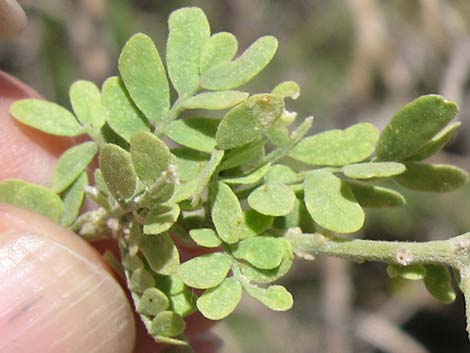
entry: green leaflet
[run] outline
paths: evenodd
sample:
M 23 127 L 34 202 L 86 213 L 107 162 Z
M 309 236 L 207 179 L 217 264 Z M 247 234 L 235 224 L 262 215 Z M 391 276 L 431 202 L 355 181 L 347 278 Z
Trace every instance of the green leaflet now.
M 456 103 L 447 101 L 443 97 L 436 95 L 427 95 L 418 98 L 412 102 L 406 105 L 395 114 L 388 125 L 384 129 L 381 134 L 377 146 L 376 152 L 378 160 L 399 161 L 413 155 L 422 148 L 453 119 L 458 110 Z
M 215 192 L 215 196 L 213 202 L 211 216 L 212 214 L 212 220 L 219 236 L 224 242 L 231 244 L 238 242 L 241 234 L 241 226 L 243 222 L 244 215 L 237 197 L 228 185 L 221 182 L 218 182 Z
M 143 261 L 139 258 L 139 256 L 128 254 L 127 254 L 122 261 L 122 264 L 124 268 L 129 270 L 131 271 L 135 271 L 139 269 L 143 269 L 144 265 Z
M 185 329 L 185 323 L 181 316 L 174 312 L 170 311 L 163 311 L 158 314 L 152 321 L 150 327 L 149 333 L 154 336 L 171 337 L 177 336 L 183 333 Z
M 315 227 L 314 223 L 303 202 L 299 201 L 296 197 L 294 204 L 294 209 L 287 215 L 280 217 L 276 217 L 273 222 L 273 228 L 284 229 L 298 227 L 303 231 L 309 233 L 315 232 Z
M 64 211 L 61 218 L 61 225 L 68 226 L 72 224 L 78 216 L 84 200 L 85 198 L 85 188 L 88 184 L 88 178 L 86 172 L 82 172 L 82 173 L 69 188 L 64 191 L 63 197 Z
M 99 163 L 106 184 L 109 190 L 117 200 L 126 199 L 130 198 L 135 192 L 137 181 L 137 176 L 129 153 L 117 145 L 111 144 L 106 144 L 100 149 L 99 159 Z
M 174 193 L 171 199 L 170 198 L 170 202 L 177 203 L 182 202 L 180 201 L 188 200 L 192 198 L 195 192 L 198 181 L 199 180 L 195 179 L 189 182 L 176 184 L 175 187 Z
M 199 86 L 200 78 L 199 74 L 200 70 L 200 61 L 201 53 L 210 36 L 210 27 L 204 12 L 198 8 L 193 7 L 191 8 L 183 8 L 172 13 L 169 18 L 169 35 L 167 43 L 167 63 L 169 75 L 176 90 L 180 96 L 192 94 Z
M 183 110 L 195 109 L 218 110 L 222 110 L 230 108 L 240 103 L 248 98 L 249 94 L 245 92 L 235 91 L 221 91 L 217 92 L 204 92 L 184 100 L 180 106 Z
M 174 158 L 171 153 L 166 144 L 157 137 L 149 132 L 137 132 L 132 138 L 130 142 L 130 152 L 137 175 L 142 182 L 148 185 L 152 183 L 165 172 L 174 161 Z
M 166 275 L 155 275 L 156 281 L 156 286 L 166 294 L 166 295 L 171 296 L 179 294 L 185 291 L 186 287 L 177 274 L 168 276 Z
M 141 250 L 151 269 L 155 272 L 164 275 L 171 275 L 177 272 L 179 267 L 180 261 L 179 253 L 171 238 L 166 232 L 157 236 L 144 236 L 141 244 L 140 245 Z
M 217 130 L 216 137 L 216 141 L 219 148 L 224 149 L 230 149 L 244 145 L 262 137 L 266 134 L 274 123 L 281 115 L 284 109 L 284 100 L 280 97 L 267 94 L 260 94 L 251 97 L 228 112 L 224 117 Z
M 394 190 L 382 187 L 359 183 L 353 182 L 346 182 L 350 188 L 354 195 L 358 203 L 363 207 L 377 208 L 380 207 L 400 207 L 405 205 L 406 201 L 404 197 L 398 192 Z
M 289 214 L 294 207 L 295 200 L 296 198 L 294 193 L 290 187 L 280 183 L 269 183 L 262 185 L 253 191 L 248 197 L 248 204 L 255 210 L 265 215 L 274 216 L 283 216 Z
M 155 284 L 155 280 L 150 272 L 142 268 L 138 268 L 132 272 L 129 282 L 130 288 L 132 292 L 137 293 L 142 293 L 149 288 L 153 288 Z
M 261 179 L 263 178 L 263 177 L 268 171 L 270 167 L 269 163 L 249 174 L 244 176 L 239 177 L 235 177 L 223 179 L 224 182 L 228 184 L 251 184 L 255 183 Z
M 391 264 L 387 266 L 387 273 L 391 278 L 400 277 L 404 279 L 411 280 L 420 280 L 424 278 L 427 272 L 426 267 L 423 265 L 418 264 L 405 266 L 402 266 Z
M 171 228 L 178 218 L 180 213 L 180 209 L 178 205 L 174 204 L 167 212 L 162 212 L 161 207 L 151 210 L 145 219 L 145 223 L 143 229 L 144 234 L 151 235 L 157 235 L 169 230 Z
M 123 49 L 119 58 L 119 71 L 129 94 L 133 101 L 149 120 L 160 122 L 166 119 L 170 104 L 169 86 L 164 67 L 157 49 L 151 38 L 141 32 L 134 35 L 128 40 Z
M 200 256 L 187 261 L 180 266 L 178 273 L 183 282 L 190 287 L 200 289 L 205 289 L 214 287 L 220 284 L 226 277 L 232 265 L 232 258 L 228 255 L 221 253 L 212 253 Z
M 403 173 L 406 169 L 405 165 L 400 163 L 392 162 L 378 162 L 374 163 L 365 163 L 351 164 L 347 165 L 342 168 L 342 172 L 347 176 L 351 178 L 360 179 L 378 178 L 394 176 Z
M 220 170 L 225 170 L 240 166 L 251 162 L 263 157 L 265 153 L 264 150 L 265 140 L 261 140 L 256 142 L 252 143 L 236 148 L 230 150 L 226 152 L 225 157 L 220 166 Z
M 101 94 L 98 87 L 94 83 L 89 81 L 80 80 L 73 83 L 70 89 L 69 96 L 75 114 L 80 123 L 87 127 L 91 127 L 95 129 L 100 129 L 105 123 L 107 115 L 107 111 L 102 103 Z
M 273 221 L 273 217 L 267 216 L 260 213 L 252 209 L 248 209 L 244 214 L 244 220 L 241 224 L 241 228 L 240 239 L 244 239 L 252 237 L 262 233 L 270 227 Z
M 239 281 L 233 278 L 227 278 L 217 287 L 206 290 L 201 297 L 197 301 L 197 307 L 202 314 L 202 315 L 211 320 L 220 320 L 226 317 L 232 313 L 240 302 L 242 295 L 242 287 Z
M 262 288 L 246 283 L 244 287 L 248 294 L 263 304 L 270 309 L 276 311 L 286 311 L 292 308 L 293 304 L 293 298 L 291 294 L 287 291 L 285 287 L 278 285 L 269 286 L 268 288 Z
M 451 141 L 455 134 L 458 128 L 461 124 L 460 122 L 456 122 L 449 125 L 442 130 L 436 135 L 422 148 L 415 154 L 407 158 L 407 160 L 418 161 L 424 160 L 434 155 L 443 149 L 445 145 Z
M 196 310 L 196 298 L 193 292 L 186 290 L 185 291 L 177 294 L 170 297 L 171 305 L 172 310 L 183 317 L 185 317 L 195 312 Z
M 51 183 L 51 189 L 57 193 L 60 193 L 72 184 L 88 166 L 88 165 L 93 159 L 98 151 L 98 145 L 94 142 L 86 142 L 79 145 L 73 146 L 63 153 L 56 163 Z
M 163 311 L 165 311 L 169 308 L 170 304 L 169 298 L 162 292 L 156 288 L 147 288 L 143 293 L 141 297 L 136 303 L 136 309 L 138 313 L 146 315 L 150 315 L 154 316 Z
M 200 174 L 206 166 L 210 158 L 210 154 L 205 153 L 186 148 L 176 148 L 171 151 L 176 158 L 175 162 L 177 167 L 178 174 L 180 181 L 185 182 L 191 182 L 198 178 Z
M 73 115 L 66 109 L 54 103 L 36 99 L 24 99 L 15 102 L 10 108 L 11 115 L 22 123 L 47 133 L 60 136 L 77 136 L 85 132 Z
M 132 136 L 139 131 L 150 131 L 146 120 L 143 115 L 137 108 L 130 98 L 122 80 L 117 77 L 110 77 L 104 83 L 102 89 L 102 94 L 103 102 L 108 111 L 108 118 L 107 122 L 113 131 L 115 132 L 126 141 L 129 142 Z
M 233 34 L 225 32 L 221 32 L 215 34 L 211 36 L 204 46 L 201 54 L 200 65 L 200 70 L 202 74 L 209 69 L 219 64 L 223 63 L 227 63 L 231 61 L 237 52 L 238 48 L 238 42 L 236 38 Z
M 456 298 L 455 292 L 452 287 L 450 274 L 447 268 L 443 266 L 439 265 L 426 265 L 426 275 L 424 278 L 424 283 L 427 289 L 431 295 L 443 303 L 448 304 L 452 303 Z
M 369 123 L 358 123 L 344 130 L 330 130 L 304 139 L 290 151 L 289 156 L 299 161 L 312 165 L 340 166 L 361 161 L 370 156 L 374 151 L 379 132 L 376 127 Z
M 220 239 L 215 232 L 215 231 L 209 228 L 203 228 L 201 229 L 192 229 L 189 233 L 192 239 L 200 246 L 210 248 L 214 248 L 220 246 L 222 243 Z
M 42 186 L 28 183 L 22 180 L 14 179 L 7 179 L 0 182 L 0 202 L 8 203 L 17 206 L 29 209 L 46 217 L 56 222 L 59 222 L 63 213 L 63 204 L 59 196 L 47 188 Z
M 192 205 L 193 207 L 197 206 L 200 200 L 202 194 L 205 189 L 209 183 L 210 180 L 216 171 L 224 155 L 224 151 L 219 150 L 215 150 L 211 155 L 211 157 L 209 161 L 199 176 L 198 180 L 192 199 Z
M 268 171 L 265 176 L 265 180 L 268 182 L 277 182 L 286 184 L 295 182 L 298 180 L 297 173 L 291 168 L 287 166 L 280 164 L 272 165 Z
M 300 95 L 300 88 L 298 84 L 296 82 L 292 81 L 286 81 L 279 84 L 273 89 L 271 93 L 274 95 L 278 95 L 284 98 L 285 98 L 289 97 L 293 99 L 297 99 Z
M 251 281 L 258 283 L 269 283 L 273 282 L 277 280 L 283 276 L 288 273 L 293 263 L 294 257 L 292 246 L 289 241 L 284 239 L 280 238 L 285 248 L 285 252 L 281 262 L 277 268 L 266 270 L 260 269 L 253 266 L 248 263 L 239 263 L 240 269 L 244 276 L 248 278 Z
M 395 177 L 395 180 L 407 188 L 419 191 L 423 191 L 446 192 L 454 190 L 464 185 L 468 179 L 468 173 L 460 168 L 451 165 L 439 164 L 430 164 L 409 162 L 411 163 L 406 163 L 406 172 Z
M 332 231 L 340 233 L 352 233 L 359 230 L 363 225 L 365 218 L 365 214 L 361 207 L 357 202 L 349 186 L 330 172 L 325 170 L 317 170 L 310 173 L 305 177 L 304 184 L 304 191 L 305 203 L 308 211 L 317 224 Z
M 234 88 L 243 85 L 249 81 L 266 67 L 273 57 L 277 49 L 278 45 L 277 39 L 271 36 L 266 36 L 260 38 L 254 43 L 239 57 L 235 61 L 229 62 L 223 62 L 209 69 L 203 73 L 201 80 L 201 86 L 206 89 L 213 90 L 225 90 Z
M 191 118 L 189 119 L 182 119 L 176 120 L 170 123 L 167 130 L 167 136 L 174 141 L 181 145 L 200 151 L 210 153 L 214 151 L 216 145 L 215 136 L 220 119 L 210 118 Z
M 285 247 L 280 239 L 267 236 L 260 236 L 256 237 L 248 238 L 239 242 L 236 248 L 231 253 L 237 258 L 248 262 L 257 268 L 267 270 L 275 268 L 279 266 L 285 253 Z

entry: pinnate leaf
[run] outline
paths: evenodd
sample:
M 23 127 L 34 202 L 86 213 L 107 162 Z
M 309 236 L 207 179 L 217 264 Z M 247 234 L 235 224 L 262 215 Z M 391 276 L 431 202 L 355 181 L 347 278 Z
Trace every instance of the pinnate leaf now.
M 225 32 L 220 32 L 212 35 L 206 43 L 201 53 L 200 68 L 201 73 L 203 73 L 212 67 L 222 63 L 227 63 L 231 61 L 237 52 L 238 48 L 238 43 L 236 38 L 233 34 Z
M 413 155 L 422 148 L 453 119 L 458 110 L 456 103 L 445 100 L 442 96 L 434 95 L 427 95 L 418 98 L 412 102 L 406 105 L 395 114 L 388 125 L 383 130 L 378 141 L 376 153 L 379 160 L 388 161 L 399 161 Z
M 263 185 L 262 185 L 253 191 L 248 198 L 248 204 L 255 210 L 265 215 L 274 216 L 283 216 L 289 214 L 293 209 L 295 201 L 295 194 L 289 186 L 281 183 L 268 183 Z
M 231 110 L 225 115 L 217 130 L 216 136 L 216 140 L 218 147 L 225 150 L 241 146 L 256 140 L 266 134 L 274 123 L 281 115 L 284 109 L 284 102 L 281 97 L 265 94 L 253 96 Z
M 276 311 L 285 311 L 291 309 L 293 304 L 293 298 L 291 294 L 287 291 L 285 287 L 278 285 L 269 286 L 268 288 L 262 288 L 252 285 L 246 284 L 244 287 L 248 294 L 263 304 L 270 309 Z
M 239 281 L 233 278 L 226 278 L 219 286 L 207 290 L 203 294 L 197 301 L 197 306 L 202 315 L 211 320 L 220 320 L 226 317 L 232 313 L 240 302 L 242 295 L 242 287 Z
M 84 126 L 88 126 L 99 130 L 105 123 L 107 115 L 106 109 L 102 103 L 101 94 L 99 88 L 94 83 L 89 81 L 79 80 L 72 84 L 69 94 L 71 103 L 75 114 L 77 118 Z
M 256 237 L 248 238 L 239 242 L 237 247 L 233 250 L 232 254 L 237 258 L 248 262 L 259 269 L 272 269 L 279 266 L 285 253 L 285 247 L 281 240 L 277 238 L 266 236 L 260 236 Z
M 130 98 L 125 86 L 121 79 L 117 77 L 110 77 L 104 83 L 102 89 L 102 94 L 103 102 L 108 111 L 108 118 L 107 122 L 113 131 L 121 137 L 127 142 L 129 142 L 132 136 L 139 131 L 149 131 L 146 118 L 143 115 L 138 109 Z
M 419 191 L 447 192 L 462 187 L 468 180 L 468 173 L 460 168 L 451 165 L 439 164 L 430 164 L 410 162 L 411 163 L 406 163 L 406 172 L 395 177 L 396 181 L 407 188 Z
M 223 241 L 230 244 L 236 243 L 240 239 L 241 229 L 241 224 L 243 223 L 244 215 L 238 199 L 229 186 L 221 182 L 218 182 L 215 192 L 215 197 L 212 208 L 212 219 L 218 234 Z
M 235 91 L 219 91 L 217 92 L 204 92 L 189 98 L 184 101 L 181 105 L 181 109 L 189 110 L 190 109 L 222 110 L 230 108 L 240 103 L 248 98 L 249 94 L 245 92 Z
M 130 152 L 136 172 L 140 180 L 146 184 L 151 184 L 166 171 L 173 162 L 174 158 L 166 144 L 157 137 L 149 132 L 138 132 L 132 137 L 130 145 Z
M 51 189 L 56 192 L 60 193 L 73 183 L 87 167 L 90 162 L 92 161 L 98 151 L 98 145 L 94 142 L 85 142 L 69 149 L 61 155 L 56 164 L 52 178 L 51 185 Z
M 199 75 L 200 69 L 200 61 L 201 53 L 210 36 L 210 27 L 204 12 L 198 8 L 193 7 L 191 8 L 183 8 L 172 13 L 169 19 L 169 35 L 167 45 L 167 64 L 170 78 L 177 92 L 181 95 L 190 94 L 198 88 L 200 79 Z
M 289 154 L 289 156 L 299 161 L 312 165 L 340 166 L 361 161 L 370 156 L 374 151 L 378 136 L 378 131 L 376 127 L 369 123 L 358 123 L 344 130 L 331 130 L 306 138 L 293 148 Z
M 106 144 L 100 149 L 99 161 L 100 167 L 106 184 L 109 190 L 117 200 L 128 199 L 134 194 L 137 182 L 137 176 L 129 153 L 117 145 L 111 144 Z
M 277 51 L 278 43 L 275 37 L 270 36 L 266 36 L 260 38 L 255 42 L 239 57 L 235 61 L 229 62 L 221 63 L 204 72 L 201 79 L 202 87 L 211 90 L 226 90 L 241 86 L 249 81 L 267 66 Z
M 191 288 L 205 289 L 214 287 L 220 284 L 226 277 L 232 265 L 232 258 L 228 255 L 221 253 L 213 253 L 200 256 L 187 261 L 180 266 L 178 273 L 183 282 Z
M 145 115 L 149 120 L 158 121 L 164 120 L 169 109 L 170 103 L 169 86 L 164 67 L 157 49 L 151 38 L 141 32 L 132 36 L 125 45 L 119 58 L 119 71 L 131 98 L 137 106 Z
M 351 233 L 360 229 L 364 223 L 365 215 L 361 207 L 357 202 L 349 186 L 330 172 L 325 170 L 318 170 L 310 173 L 305 177 L 304 186 L 304 191 L 305 203 L 308 211 L 316 223 L 329 230 L 340 233 Z
M 400 163 L 392 162 L 378 162 L 374 163 L 365 163 L 351 164 L 347 165 L 342 168 L 342 172 L 347 176 L 351 178 L 360 179 L 378 178 L 394 176 L 403 173 L 406 169 L 405 165 Z
M 10 112 L 14 118 L 25 124 L 34 128 L 53 135 L 64 136 L 78 136 L 84 132 L 81 126 L 76 119 L 73 114 L 66 109 L 56 104 L 42 100 L 36 99 L 24 99 L 15 102 L 10 108 Z

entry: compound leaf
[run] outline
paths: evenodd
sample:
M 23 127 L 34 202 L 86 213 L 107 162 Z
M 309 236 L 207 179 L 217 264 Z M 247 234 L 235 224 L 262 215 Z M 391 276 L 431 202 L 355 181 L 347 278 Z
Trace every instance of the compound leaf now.
M 232 258 L 228 255 L 221 253 L 212 253 L 200 256 L 187 261 L 180 266 L 178 273 L 183 282 L 190 287 L 200 289 L 205 289 L 214 287 L 220 284 L 226 277 L 232 265 Z
M 280 97 L 267 94 L 260 94 L 251 97 L 228 112 L 224 117 L 218 127 L 216 135 L 216 140 L 218 147 L 225 150 L 241 146 L 253 141 L 261 137 L 266 134 L 274 123 L 281 115 L 284 109 L 284 100 Z
M 64 136 L 77 136 L 85 132 L 72 113 L 57 104 L 37 99 L 24 99 L 14 102 L 10 109 L 10 112 L 14 118 L 25 124 L 34 128 L 53 135 Z
M 57 193 L 60 193 L 73 183 L 87 167 L 88 165 L 93 159 L 98 151 L 98 145 L 94 142 L 86 142 L 79 145 L 73 146 L 63 153 L 56 163 L 51 183 L 51 189 Z
M 289 154 L 289 156 L 299 161 L 312 165 L 340 166 L 361 161 L 370 156 L 374 151 L 379 132 L 376 127 L 369 123 L 358 123 L 344 130 L 331 130 L 306 138 L 293 148 Z
M 170 78 L 177 92 L 181 95 L 189 95 L 198 88 L 200 80 L 200 63 L 201 53 L 210 36 L 210 27 L 204 12 L 198 8 L 193 7 L 191 8 L 183 8 L 172 13 L 169 18 L 169 35 L 167 45 L 167 64 Z
M 305 177 L 304 186 L 305 203 L 308 211 L 317 224 L 332 231 L 340 233 L 351 233 L 360 229 L 364 223 L 365 215 L 363 210 L 356 200 L 349 186 L 330 172 L 325 170 L 318 170 L 310 173 Z
M 418 98 L 412 102 L 406 105 L 395 114 L 388 125 L 384 129 L 381 134 L 377 146 L 376 152 L 378 160 L 391 161 L 399 161 L 413 155 L 422 148 L 453 119 L 458 110 L 456 103 L 445 100 L 442 96 L 434 95 L 427 95 Z
M 202 315 L 211 320 L 220 320 L 226 317 L 232 313 L 240 302 L 242 295 L 242 287 L 239 281 L 233 278 L 227 278 L 217 287 L 206 290 L 201 297 L 197 301 L 197 306 Z
M 266 36 L 260 38 L 255 42 L 239 57 L 235 61 L 229 62 L 223 62 L 209 69 L 202 75 L 201 82 L 202 87 L 211 90 L 225 90 L 234 88 L 243 85 L 249 81 L 266 67 L 273 57 L 277 49 L 278 45 L 277 39 L 271 36 Z
M 158 121 L 165 120 L 170 104 L 169 86 L 164 67 L 157 49 L 151 38 L 141 32 L 134 35 L 128 40 L 123 49 L 119 58 L 119 71 L 129 94 L 136 105 L 144 114 L 149 120 Z

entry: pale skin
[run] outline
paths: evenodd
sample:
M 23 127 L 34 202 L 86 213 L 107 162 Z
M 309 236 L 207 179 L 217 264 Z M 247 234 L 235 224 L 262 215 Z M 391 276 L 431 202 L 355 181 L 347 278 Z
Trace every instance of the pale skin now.
M 0 351 L 4 353 L 73 353 L 77 352 L 102 353 L 157 353 L 161 351 L 147 333 L 133 311 L 125 292 L 97 250 L 74 234 L 44 218 L 28 211 L 3 204 L 0 209 Z M 10 105 L 17 99 L 39 96 L 36 92 L 11 76 L 0 72 L 0 179 L 17 178 L 44 185 L 48 185 L 56 159 L 73 141 L 67 139 L 52 137 L 16 123 L 8 114 Z M 10 39 L 22 31 L 27 22 L 24 12 L 15 0 L 0 0 L 0 40 Z M 200 335 L 212 324 L 197 315 L 188 318 L 188 337 L 194 344 L 195 352 L 214 353 L 219 343 L 209 334 Z M 113 247 L 112 242 L 95 246 L 100 249 Z

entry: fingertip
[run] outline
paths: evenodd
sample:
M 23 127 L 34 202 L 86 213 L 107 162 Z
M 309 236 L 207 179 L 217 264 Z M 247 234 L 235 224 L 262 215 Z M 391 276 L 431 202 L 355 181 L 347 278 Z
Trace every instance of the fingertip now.
M 27 23 L 27 19 L 26 15 L 24 11 L 21 7 L 16 0 L 0 0 L 0 40 L 8 39 L 14 36 L 20 32 L 26 27 Z

